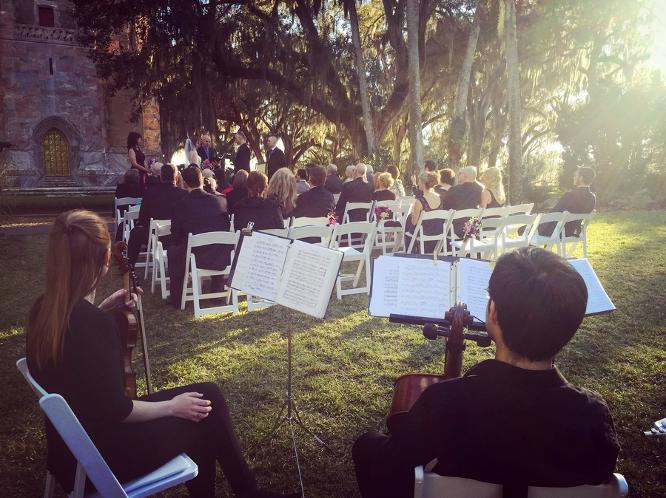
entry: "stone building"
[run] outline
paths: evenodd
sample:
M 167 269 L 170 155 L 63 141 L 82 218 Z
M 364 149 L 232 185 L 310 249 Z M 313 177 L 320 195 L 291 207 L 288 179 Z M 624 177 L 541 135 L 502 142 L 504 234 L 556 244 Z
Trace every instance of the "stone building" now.
M 77 44 L 72 2 L 66 0 L 0 0 L 0 143 L 7 143 L 4 186 L 25 189 L 45 187 L 108 187 L 114 185 L 128 166 L 126 140 L 129 131 L 137 131 L 143 135 L 145 154 L 161 159 L 159 113 L 157 106 L 147 106 L 136 122 L 130 122 L 131 105 L 127 94 L 119 93 L 112 97 L 106 89 L 105 81 L 99 78 L 85 48 Z

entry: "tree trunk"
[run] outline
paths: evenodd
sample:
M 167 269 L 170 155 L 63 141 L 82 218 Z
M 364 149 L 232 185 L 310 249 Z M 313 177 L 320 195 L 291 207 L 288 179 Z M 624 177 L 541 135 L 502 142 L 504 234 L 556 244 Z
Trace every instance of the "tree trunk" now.
M 460 166 L 464 136 L 466 131 L 466 123 L 465 114 L 472 67 L 478 39 L 480 32 L 480 20 L 481 0 L 479 0 L 474 16 L 473 24 L 470 32 L 463 62 L 458 79 L 448 144 L 448 156 L 449 166 L 457 170 Z
M 359 86 L 359 94 L 361 103 L 363 119 L 363 123 L 367 144 L 368 154 L 372 155 L 376 150 L 376 145 L 373 116 L 370 105 L 368 88 L 366 76 L 366 68 L 361 43 L 359 25 L 356 4 L 356 0 L 351 0 L 349 10 L 352 39 L 356 61 L 356 69 Z
M 521 105 L 520 72 L 517 42 L 515 0 L 505 0 L 505 44 L 507 75 L 508 108 L 509 120 L 509 148 L 508 200 L 512 203 L 518 202 L 521 196 L 522 158 L 521 127 Z
M 408 58 L 409 92 L 408 98 L 409 104 L 409 132 L 410 146 L 411 168 L 412 172 L 417 174 L 421 172 L 424 166 L 422 132 L 421 100 L 420 96 L 421 90 L 419 60 L 419 0 L 407 0 L 406 9 L 406 13 L 408 40 Z

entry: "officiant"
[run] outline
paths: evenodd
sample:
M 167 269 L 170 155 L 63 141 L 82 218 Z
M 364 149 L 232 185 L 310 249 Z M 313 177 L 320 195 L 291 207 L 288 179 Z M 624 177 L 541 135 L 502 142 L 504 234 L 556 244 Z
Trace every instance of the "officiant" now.
M 217 158 L 217 154 L 216 150 L 212 147 L 211 142 L 211 136 L 208 134 L 204 134 L 201 138 L 201 144 L 197 149 L 197 153 L 203 162 L 208 161 L 208 163 L 212 163 Z
M 233 161 L 234 167 L 234 174 L 241 170 L 246 170 L 249 174 L 250 170 L 251 153 L 245 134 L 239 130 L 235 135 L 234 141 L 237 147 Z

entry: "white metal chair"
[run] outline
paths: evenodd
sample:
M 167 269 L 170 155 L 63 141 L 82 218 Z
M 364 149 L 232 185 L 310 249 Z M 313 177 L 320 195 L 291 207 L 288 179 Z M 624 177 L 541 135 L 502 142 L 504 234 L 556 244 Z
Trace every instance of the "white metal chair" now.
M 294 228 L 306 226 L 327 226 L 329 223 L 329 219 L 326 217 L 299 217 L 295 218 L 292 216 L 290 226 Z
M 129 240 L 130 232 L 134 227 L 136 222 L 139 218 L 139 210 L 130 208 L 125 211 L 121 219 L 122 231 L 122 240 L 127 243 Z
M 153 241 L 153 236 L 158 226 L 163 227 L 168 226 L 168 233 L 162 233 L 162 235 L 169 235 L 170 233 L 171 220 L 165 219 L 161 220 L 150 218 L 147 245 L 145 253 L 145 264 L 144 279 L 147 279 L 149 270 L 154 271 L 155 264 L 153 264 L 155 247 Z
M 369 223 L 372 210 L 373 206 L 373 202 L 372 201 L 368 202 L 346 202 L 345 209 L 342 220 L 342 224 L 351 222 L 349 212 L 359 210 L 365 210 L 365 221 Z
M 221 270 L 214 270 L 198 268 L 195 255 L 192 250 L 197 247 L 209 245 L 226 245 L 233 246 L 231 253 L 231 258 L 233 262 L 233 254 L 239 239 L 239 232 L 226 232 L 218 231 L 194 235 L 190 233 L 188 237 L 188 243 L 186 253 L 186 264 L 181 301 L 181 309 L 184 310 L 186 301 L 193 301 L 195 318 L 199 318 L 205 314 L 230 312 L 235 314 L 239 311 L 236 291 L 225 285 L 226 291 L 206 293 L 202 293 L 202 279 L 217 276 L 227 277 L 230 273 L 231 265 Z M 225 298 L 232 303 L 222 306 L 202 308 L 200 300 L 205 299 L 215 299 L 217 298 Z M 188 285 L 191 279 L 191 287 Z
M 493 217 L 491 218 L 483 218 L 480 233 L 478 237 L 471 237 L 466 240 L 455 240 L 451 242 L 453 250 L 456 254 L 463 256 L 467 254 L 474 255 L 478 258 L 483 258 L 492 260 L 497 259 L 502 252 L 506 222 L 506 218 L 502 217 Z
M 587 226 L 592 221 L 593 213 L 580 214 L 572 213 L 566 213 L 563 220 L 563 228 L 561 234 L 561 251 L 560 255 L 565 258 L 574 257 L 574 252 L 579 243 L 582 243 L 583 257 L 587 259 Z M 567 227 L 568 223 L 579 225 L 576 229 L 576 234 L 566 235 Z
M 535 230 L 535 224 L 540 215 L 535 214 L 518 214 L 504 217 L 505 225 L 504 232 L 502 235 L 502 253 L 511 250 L 529 246 L 531 238 Z
M 532 235 L 530 239 L 530 245 L 544 248 L 549 250 L 553 247 L 555 247 L 558 254 L 561 254 L 561 239 L 564 226 L 564 219 L 567 213 L 568 212 L 554 212 L 550 213 L 544 213 L 540 214 L 534 226 Z M 545 224 L 553 224 L 553 229 L 550 235 L 543 235 L 539 234 L 539 227 Z
M 151 236 L 152 240 L 151 246 L 152 250 L 151 293 L 154 293 L 155 285 L 159 279 L 162 299 L 166 299 L 171 294 L 167 286 L 170 280 L 167 274 L 168 266 L 168 256 L 167 252 L 159 238 L 171 234 L 171 223 L 163 225 L 157 224 L 154 232 Z
M 522 214 L 531 214 L 532 210 L 534 206 L 534 203 L 524 203 L 526 204 L 521 204 L 513 206 L 505 206 L 507 216 L 510 216 Z
M 482 209 L 466 209 L 462 210 L 456 210 L 451 217 L 451 221 L 449 225 L 449 231 L 448 236 L 451 243 L 451 255 L 456 257 L 456 248 L 454 242 L 462 239 L 458 237 L 455 231 L 457 225 L 470 218 L 481 218 L 484 210 Z
M 114 198 L 114 206 L 115 224 L 117 228 L 122 221 L 122 215 L 119 208 L 122 207 L 129 206 L 140 205 L 143 199 L 139 197 L 124 197 L 122 198 Z
M 345 295 L 364 293 L 369 294 L 371 283 L 371 266 L 370 261 L 374 239 L 376 232 L 376 227 L 373 223 L 367 222 L 351 222 L 343 224 L 339 224 L 335 226 L 331 240 L 331 248 L 339 250 L 343 252 L 343 264 L 346 262 L 357 262 L 358 264 L 355 274 L 346 274 L 340 273 L 336 281 L 336 295 L 338 299 Z M 341 247 L 340 242 L 343 236 L 349 236 L 352 234 L 363 234 L 364 240 L 362 251 L 350 246 Z M 364 265 L 366 270 L 365 275 L 365 286 L 358 287 L 358 285 Z M 352 288 L 342 289 L 342 280 L 353 280 Z
M 450 225 L 454 214 L 454 210 L 443 210 L 439 209 L 428 211 L 421 211 L 418 221 L 414 229 L 414 234 L 404 233 L 412 237 L 409 245 L 406 249 L 408 253 L 413 252 L 414 245 L 418 242 L 419 254 L 426 254 L 426 250 L 425 246 L 426 242 L 435 242 L 434 251 L 440 252 L 443 247 L 444 249 L 443 253 L 447 252 L 445 243 L 447 235 L 450 229 Z M 428 235 L 424 233 L 424 223 L 432 220 L 439 220 L 442 224 L 442 228 L 440 232 Z
M 394 252 L 399 240 L 402 236 L 404 224 L 403 223 L 403 208 L 400 200 L 392 201 L 376 201 L 372 211 L 372 221 L 376 223 L 377 227 L 377 231 L 375 241 L 375 248 L 381 248 L 384 255 L 387 253 L 387 243 L 390 242 Z M 386 208 L 388 215 L 381 218 L 377 216 L 377 211 L 382 208 Z M 405 206 L 408 210 L 410 206 Z
M 503 498 L 503 489 L 502 485 L 457 477 L 441 476 L 435 473 L 425 472 L 423 466 L 415 467 L 415 475 L 414 498 Z M 601 485 L 586 485 L 563 488 L 541 487 L 528 486 L 528 498 L 621 498 L 628 495 L 628 485 L 622 474 L 614 473 L 609 483 Z
M 319 239 L 319 242 L 315 243 L 324 247 L 329 247 L 334 228 L 330 226 L 326 226 L 308 225 L 310 226 L 292 227 L 289 229 L 288 238 L 293 240 L 314 239 Z

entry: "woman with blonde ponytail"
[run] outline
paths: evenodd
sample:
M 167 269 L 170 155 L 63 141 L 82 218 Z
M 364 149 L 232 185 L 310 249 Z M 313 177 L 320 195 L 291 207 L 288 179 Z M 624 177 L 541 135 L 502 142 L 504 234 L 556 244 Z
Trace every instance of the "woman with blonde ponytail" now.
M 503 207 L 506 201 L 505 191 L 503 186 L 502 173 L 497 167 L 489 167 L 481 176 L 480 181 L 485 188 L 482 193 L 480 207 L 484 208 L 494 208 Z
M 27 328 L 27 354 L 29 370 L 46 391 L 58 393 L 65 398 L 120 482 L 125 482 L 156 469 L 182 452 L 186 452 L 199 465 L 198 477 L 187 483 L 191 496 L 215 497 L 215 460 L 219 462 L 236 497 L 275 497 L 284 495 L 258 490 L 255 480 L 243 457 L 233 429 L 224 397 L 215 383 L 202 383 L 158 392 L 137 400 L 125 399 L 121 344 L 113 316 L 107 311 L 124 303 L 133 306 L 134 300 L 122 289 L 95 306 L 95 289 L 108 272 L 110 256 L 110 238 L 107 226 L 100 217 L 89 211 L 76 210 L 59 214 L 49 234 L 44 291 L 32 307 Z M 67 493 L 73 489 L 76 462 L 52 426 L 47 420 L 48 467 Z

